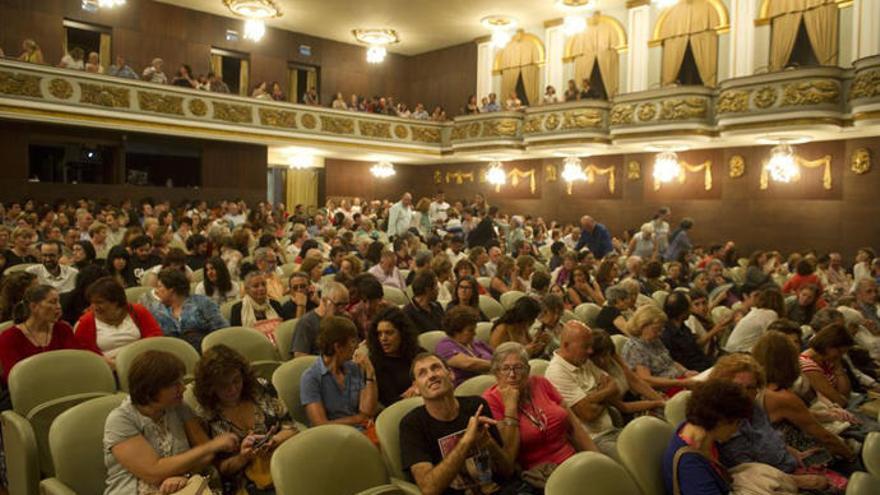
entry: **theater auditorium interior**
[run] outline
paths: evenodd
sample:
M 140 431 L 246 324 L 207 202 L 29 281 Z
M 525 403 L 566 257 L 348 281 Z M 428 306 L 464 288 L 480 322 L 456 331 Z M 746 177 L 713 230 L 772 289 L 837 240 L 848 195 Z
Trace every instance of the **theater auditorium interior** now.
M 0 0 L 0 495 L 484 495 L 551 495 L 880 494 L 880 0 Z

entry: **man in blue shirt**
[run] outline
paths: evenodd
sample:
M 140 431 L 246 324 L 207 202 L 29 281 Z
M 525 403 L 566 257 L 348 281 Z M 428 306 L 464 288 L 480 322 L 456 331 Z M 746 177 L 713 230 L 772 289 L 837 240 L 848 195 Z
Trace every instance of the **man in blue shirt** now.
M 594 255 L 598 259 L 602 259 L 613 250 L 612 242 L 610 234 L 605 226 L 596 222 L 591 216 L 585 215 L 580 219 L 581 227 L 581 234 L 574 251 L 578 251 L 586 246 Z
M 501 106 L 497 101 L 497 97 L 495 93 L 489 93 L 489 101 L 485 108 L 485 112 L 497 112 L 501 110 Z

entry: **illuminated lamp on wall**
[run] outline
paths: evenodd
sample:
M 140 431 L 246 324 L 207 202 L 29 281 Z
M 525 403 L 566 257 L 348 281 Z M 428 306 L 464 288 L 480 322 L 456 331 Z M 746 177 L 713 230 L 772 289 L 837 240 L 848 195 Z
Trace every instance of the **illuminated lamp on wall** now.
M 580 158 L 572 156 L 565 158 L 563 162 L 563 170 L 560 176 L 568 183 L 572 183 L 580 181 L 586 181 L 587 176 L 582 166 L 582 162 Z
M 396 172 L 393 166 L 393 164 L 387 161 L 382 161 L 377 163 L 370 168 L 370 171 L 373 176 L 380 179 L 385 179 L 394 176 Z
M 506 183 L 506 173 L 501 162 L 496 160 L 489 163 L 489 167 L 486 173 L 486 181 L 498 188 Z
M 655 160 L 653 168 L 653 176 L 656 181 L 663 183 L 669 183 L 678 178 L 681 174 L 682 170 L 677 153 L 669 150 L 658 154 Z
M 784 142 L 779 144 L 772 149 L 770 158 L 766 166 L 767 172 L 772 180 L 777 182 L 786 183 L 797 181 L 800 176 L 800 169 L 790 144 Z

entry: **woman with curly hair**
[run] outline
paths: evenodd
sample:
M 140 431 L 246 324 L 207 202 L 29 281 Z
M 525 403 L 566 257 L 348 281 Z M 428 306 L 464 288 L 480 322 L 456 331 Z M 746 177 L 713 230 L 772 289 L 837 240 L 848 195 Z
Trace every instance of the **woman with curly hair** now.
M 195 371 L 194 394 L 201 408 L 199 412 L 211 438 L 230 433 L 235 435 L 240 445 L 238 452 L 217 454 L 217 466 L 223 480 L 223 493 L 258 493 L 271 488 L 271 479 L 267 476 L 256 476 L 255 473 L 268 474 L 268 463 L 275 448 L 298 432 L 282 402 L 271 394 L 257 378 L 246 359 L 239 353 L 224 345 L 218 345 L 205 351 Z
M 31 287 L 38 285 L 37 279 L 36 275 L 23 271 L 10 273 L 5 277 L 0 285 L 0 322 L 8 321 L 13 319 L 13 310 L 16 304 L 23 299 L 24 293 Z
M 402 398 L 410 398 L 418 393 L 412 386 L 412 380 L 410 376 L 410 368 L 413 358 L 421 352 L 426 352 L 418 344 L 418 332 L 409 318 L 397 307 L 391 306 L 381 310 L 373 319 L 367 334 L 367 345 L 369 352 L 369 358 L 375 369 L 379 399 L 383 405 L 388 406 Z

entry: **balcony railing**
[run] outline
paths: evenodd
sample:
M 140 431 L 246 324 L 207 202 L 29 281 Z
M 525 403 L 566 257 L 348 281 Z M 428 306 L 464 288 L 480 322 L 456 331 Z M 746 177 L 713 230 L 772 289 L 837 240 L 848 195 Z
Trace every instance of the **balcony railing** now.
M 829 67 L 805 68 L 725 80 L 717 90 L 695 86 L 674 87 L 620 95 L 610 102 L 591 100 L 534 107 L 520 112 L 501 112 L 458 117 L 448 122 L 431 122 L 218 94 L 0 59 L 0 117 L 51 122 L 280 145 L 299 144 L 346 146 L 410 153 L 438 157 L 450 154 L 510 150 L 533 150 L 591 143 L 602 145 L 627 144 L 675 138 L 710 140 L 732 134 L 761 134 L 780 127 L 823 128 L 880 125 L 880 55 L 856 61 L 852 70 Z

